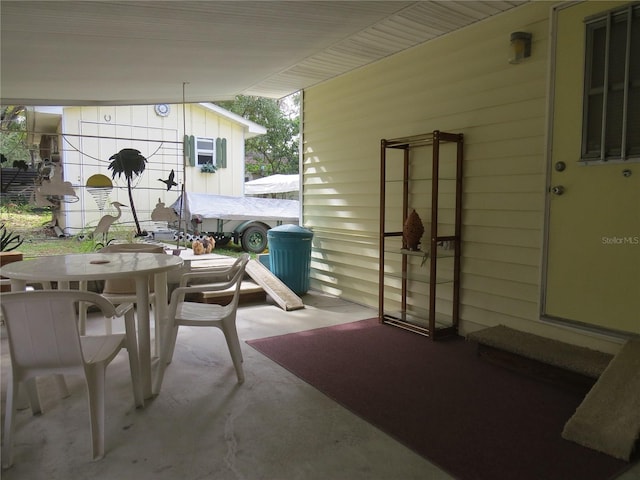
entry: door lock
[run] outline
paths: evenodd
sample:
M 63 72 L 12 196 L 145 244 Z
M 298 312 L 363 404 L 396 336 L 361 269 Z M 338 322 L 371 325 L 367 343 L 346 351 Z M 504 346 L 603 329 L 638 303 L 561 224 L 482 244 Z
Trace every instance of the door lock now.
M 556 195 L 562 195 L 565 191 L 565 190 L 564 186 L 560 185 L 555 186 L 551 187 L 551 192 Z
M 561 172 L 565 170 L 566 168 L 566 163 L 562 161 L 559 161 L 555 163 L 555 170 L 559 172 Z

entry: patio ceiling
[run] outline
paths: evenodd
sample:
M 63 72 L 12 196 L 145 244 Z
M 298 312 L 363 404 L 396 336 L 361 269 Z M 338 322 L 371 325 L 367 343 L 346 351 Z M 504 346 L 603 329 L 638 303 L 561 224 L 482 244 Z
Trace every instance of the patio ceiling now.
M 6 105 L 96 105 L 178 103 L 184 101 L 193 102 L 229 99 L 239 94 L 279 98 L 365 65 L 522 4 L 528 0 L 494 1 L 178 1 L 19 1 L 3 0 L 1 20 L 1 104 Z

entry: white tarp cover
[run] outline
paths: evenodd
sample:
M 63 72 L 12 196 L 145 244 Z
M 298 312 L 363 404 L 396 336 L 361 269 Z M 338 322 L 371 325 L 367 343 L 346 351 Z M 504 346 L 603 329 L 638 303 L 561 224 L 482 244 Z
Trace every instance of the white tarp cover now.
M 245 194 L 250 195 L 277 193 L 282 193 L 299 191 L 300 187 L 300 177 L 298 174 L 290 175 L 277 174 L 271 176 L 265 177 L 250 181 L 245 182 Z
M 186 193 L 185 209 L 182 218 L 189 221 L 194 218 L 209 218 L 227 220 L 264 220 L 275 219 L 287 222 L 297 222 L 299 217 L 299 200 L 292 200 L 250 197 L 241 197 L 193 193 Z M 171 206 L 176 212 L 180 214 L 182 195 Z

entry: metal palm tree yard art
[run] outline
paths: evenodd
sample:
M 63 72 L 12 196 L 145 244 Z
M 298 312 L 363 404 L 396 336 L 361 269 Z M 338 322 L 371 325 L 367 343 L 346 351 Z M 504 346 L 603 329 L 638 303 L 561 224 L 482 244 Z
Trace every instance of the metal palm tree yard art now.
M 130 206 L 136 226 L 136 236 L 146 236 L 148 233 L 141 230 L 133 199 L 132 190 L 132 179 L 140 175 L 145 171 L 147 159 L 138 150 L 130 148 L 126 148 L 113 155 L 109 159 L 111 162 L 107 168 L 112 171 L 112 178 L 123 176 L 126 178 Z

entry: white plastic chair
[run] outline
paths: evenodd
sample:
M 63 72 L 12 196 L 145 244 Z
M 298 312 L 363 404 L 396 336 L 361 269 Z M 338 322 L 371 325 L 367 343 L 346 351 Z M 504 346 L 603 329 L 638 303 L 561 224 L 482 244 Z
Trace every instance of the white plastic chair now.
M 180 282 L 180 286 L 172 292 L 167 319 L 162 337 L 162 344 L 158 369 L 153 388 L 154 393 L 159 393 L 167 365 L 171 362 L 177 338 L 179 325 L 201 327 L 207 326 L 220 328 L 224 334 L 227 345 L 229 349 L 239 383 L 244 383 L 243 360 L 236 325 L 236 316 L 239 300 L 241 283 L 245 273 L 245 269 L 250 257 L 245 253 L 238 258 L 231 267 L 223 268 L 200 269 L 183 275 Z M 193 302 L 185 300 L 185 295 L 207 292 L 222 291 L 228 290 L 233 295 L 231 301 L 226 305 Z
M 84 378 L 88 395 L 93 459 L 103 458 L 105 449 L 104 434 L 105 417 L 104 413 L 105 369 L 123 347 L 128 350 L 135 404 L 139 407 L 144 405 L 139 370 L 137 343 L 132 304 L 124 304 L 117 307 L 96 293 L 73 290 L 48 290 L 42 291 L 7 293 L 2 295 L 2 310 L 6 323 L 12 368 L 7 391 L 2 462 L 6 469 L 12 464 L 12 447 L 18 390 L 21 383 L 26 387 L 33 415 L 42 412 L 35 381 L 38 376 L 53 375 L 78 375 Z M 81 337 L 77 328 L 76 307 L 77 302 L 86 302 L 98 306 L 104 315 L 111 318 L 125 316 L 126 334 Z

